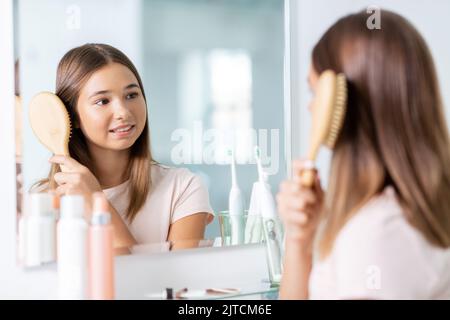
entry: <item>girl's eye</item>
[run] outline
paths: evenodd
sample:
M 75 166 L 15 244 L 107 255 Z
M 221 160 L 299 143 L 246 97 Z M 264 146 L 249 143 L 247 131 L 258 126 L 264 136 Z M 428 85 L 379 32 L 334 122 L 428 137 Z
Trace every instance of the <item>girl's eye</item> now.
M 109 101 L 108 99 L 100 99 L 102 100 L 98 100 L 95 104 L 101 106 L 105 105 L 110 102 Z
M 134 92 L 129 94 L 126 96 L 126 99 L 133 99 L 137 97 L 138 95 L 138 93 Z

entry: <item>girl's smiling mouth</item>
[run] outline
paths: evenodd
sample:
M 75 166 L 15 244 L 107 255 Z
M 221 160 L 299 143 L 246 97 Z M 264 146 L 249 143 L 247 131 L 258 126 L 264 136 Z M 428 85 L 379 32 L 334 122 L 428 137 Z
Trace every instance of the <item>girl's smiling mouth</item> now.
M 126 137 L 130 136 L 134 131 L 135 129 L 135 125 L 120 125 L 108 131 L 111 133 L 113 133 L 114 136 L 119 138 Z

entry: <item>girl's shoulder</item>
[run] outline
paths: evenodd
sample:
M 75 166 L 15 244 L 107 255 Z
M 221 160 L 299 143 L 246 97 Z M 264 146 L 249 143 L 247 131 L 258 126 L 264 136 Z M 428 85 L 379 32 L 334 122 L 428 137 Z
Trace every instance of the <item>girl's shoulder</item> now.
M 210 213 L 208 219 L 208 223 L 212 221 L 213 211 L 209 202 L 209 194 L 208 189 L 201 175 L 195 174 L 186 168 L 177 168 L 156 164 L 152 167 L 152 186 L 154 194 L 167 194 L 174 206 L 174 211 L 172 215 L 172 223 L 183 217 L 194 213 L 205 212 Z
M 356 212 L 346 225 L 350 229 L 353 224 L 358 225 L 358 227 L 365 225 L 377 226 L 381 227 L 394 222 L 402 224 L 407 222 L 402 208 L 397 198 L 395 190 L 392 186 L 387 186 L 381 193 L 371 199 Z
M 375 245 L 382 245 L 386 242 L 393 241 L 408 241 L 412 239 L 419 240 L 426 240 L 421 237 L 420 232 L 409 223 L 403 210 L 397 198 L 396 193 L 393 187 L 388 186 L 378 195 L 374 197 L 359 209 L 345 225 L 340 232 L 336 240 L 339 243 L 349 243 L 363 239 L 363 243 Z
M 157 183 L 163 180 L 168 180 L 179 183 L 182 182 L 187 182 L 198 177 L 187 168 L 177 167 L 172 167 L 157 163 L 151 165 L 151 171 L 152 183 Z
M 420 298 L 432 296 L 439 285 L 439 279 L 450 284 L 450 276 L 442 278 L 450 264 L 450 250 L 435 247 L 424 237 L 420 231 L 409 223 L 407 217 L 400 204 L 392 187 L 387 187 L 383 192 L 369 201 L 349 220 L 339 233 L 335 242 L 332 253 L 337 272 L 340 276 L 343 292 L 351 293 L 352 278 L 357 274 L 361 276 L 358 286 L 362 288 L 368 280 L 370 275 L 381 273 L 383 290 L 364 292 L 361 288 L 360 293 L 379 298 L 396 298 L 403 297 Z M 343 285 L 347 282 L 351 284 Z

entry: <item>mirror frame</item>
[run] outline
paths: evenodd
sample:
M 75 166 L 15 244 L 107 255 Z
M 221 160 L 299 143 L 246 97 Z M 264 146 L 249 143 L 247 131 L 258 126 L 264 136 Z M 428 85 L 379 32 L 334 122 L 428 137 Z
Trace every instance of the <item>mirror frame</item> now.
M 0 196 L 3 214 L 0 223 L 0 250 L 2 257 L 0 267 L 0 297 L 5 298 L 28 299 L 42 299 L 51 296 L 51 291 L 56 288 L 56 272 L 54 266 L 45 266 L 34 269 L 25 269 L 17 264 L 17 232 L 16 191 L 15 143 L 14 84 L 14 37 L 13 32 L 14 0 L 1 0 L 0 5 L 0 71 L 0 100 L 4 106 L 0 120 L 0 136 L 2 140 L 2 151 L 0 155 L 0 176 L 4 179 L 0 185 Z M 298 39 L 296 31 L 298 13 L 296 0 L 284 0 L 284 95 L 285 131 L 285 158 L 287 162 L 287 174 L 291 174 L 292 147 L 298 145 L 298 128 L 292 120 L 298 118 L 298 96 L 293 89 L 297 88 L 298 80 L 298 73 L 297 64 L 291 62 L 291 58 L 298 50 Z M 127 257 L 121 257 L 122 261 Z M 294 150 L 295 155 L 298 150 Z

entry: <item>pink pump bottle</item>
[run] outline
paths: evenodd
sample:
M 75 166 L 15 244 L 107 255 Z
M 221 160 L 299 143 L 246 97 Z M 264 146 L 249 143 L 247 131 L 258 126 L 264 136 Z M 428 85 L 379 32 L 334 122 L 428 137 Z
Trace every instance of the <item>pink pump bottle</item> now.
M 113 226 L 111 223 L 111 215 L 108 209 L 109 208 L 107 200 L 102 192 L 96 192 L 93 196 L 93 212 L 89 229 L 89 239 L 88 278 L 89 299 L 96 300 L 114 300 L 114 261 L 113 238 Z

